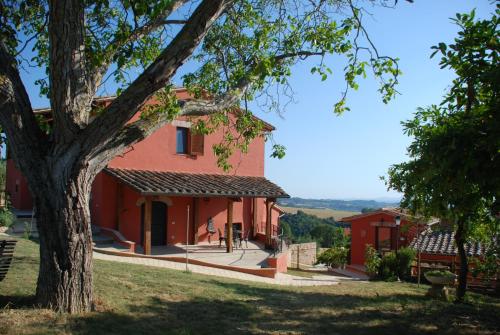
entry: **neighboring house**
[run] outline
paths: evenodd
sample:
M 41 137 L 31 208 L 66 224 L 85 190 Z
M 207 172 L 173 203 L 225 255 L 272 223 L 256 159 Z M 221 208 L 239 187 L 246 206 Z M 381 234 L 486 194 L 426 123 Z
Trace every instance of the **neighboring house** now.
M 225 224 L 229 222 L 245 236 L 263 241 L 270 245 L 272 241 L 272 235 L 276 234 L 280 210 L 274 206 L 277 197 L 289 197 L 282 189 L 264 177 L 264 137 L 253 139 L 246 154 L 236 151 L 230 159 L 233 169 L 225 174 L 217 165 L 217 160 L 211 146 L 220 142 L 223 135 L 222 129 L 206 136 L 194 134 L 190 129 L 192 124 L 189 119 L 181 118 L 166 125 L 144 140 L 128 148 L 122 155 L 115 157 L 95 179 L 91 195 L 91 210 L 92 224 L 118 231 L 128 240 L 142 246 L 145 254 L 149 254 L 152 246 L 160 245 L 191 244 L 208 241 L 209 236 L 208 225 L 209 220 L 216 233 L 212 235 L 212 241 L 217 240 L 221 231 L 224 235 Z M 25 180 L 10 158 L 7 163 L 7 189 L 13 207 L 19 210 L 32 210 L 33 202 Z M 178 100 L 186 100 L 190 97 L 185 89 L 176 89 Z M 106 105 L 113 101 L 113 97 L 96 99 L 96 105 Z M 49 118 L 50 110 L 45 109 L 36 112 Z M 264 122 L 266 132 L 274 131 L 273 126 Z M 138 113 L 133 120 L 139 117 Z
M 367 245 L 371 245 L 381 253 L 383 253 L 407 246 L 417 234 L 417 225 L 412 222 L 413 217 L 409 215 L 404 211 L 398 208 L 381 208 L 383 209 L 343 218 L 339 221 L 351 224 L 350 225 L 351 247 L 350 252 L 351 257 L 350 264 L 357 266 L 364 266 L 365 260 L 365 250 Z M 396 227 L 396 218 L 400 217 L 400 226 Z M 424 224 L 428 225 L 438 222 L 433 220 Z

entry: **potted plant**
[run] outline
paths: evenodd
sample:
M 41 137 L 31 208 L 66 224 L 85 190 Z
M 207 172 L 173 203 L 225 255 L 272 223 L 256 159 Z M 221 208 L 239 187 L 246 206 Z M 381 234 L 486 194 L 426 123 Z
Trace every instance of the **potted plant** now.
M 454 284 L 457 276 L 449 271 L 438 270 L 429 271 L 424 274 L 425 278 L 431 283 L 431 287 L 427 293 L 427 295 L 432 297 L 448 299 L 448 290 L 446 286 L 450 286 Z

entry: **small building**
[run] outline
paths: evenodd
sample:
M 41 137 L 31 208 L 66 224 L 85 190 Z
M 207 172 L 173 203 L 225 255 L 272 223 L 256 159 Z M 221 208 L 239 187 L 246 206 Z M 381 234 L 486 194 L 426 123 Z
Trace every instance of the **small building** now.
M 403 210 L 399 208 L 383 208 L 378 210 L 357 215 L 342 218 L 340 221 L 350 224 L 351 247 L 350 252 L 350 264 L 354 266 L 363 267 L 365 262 L 365 254 L 366 246 L 370 245 L 383 254 L 409 245 L 409 244 L 417 234 L 418 225 L 412 222 L 413 217 Z M 398 217 L 400 221 L 400 226 L 395 225 Z M 434 220 L 425 224 L 432 224 L 438 221 Z

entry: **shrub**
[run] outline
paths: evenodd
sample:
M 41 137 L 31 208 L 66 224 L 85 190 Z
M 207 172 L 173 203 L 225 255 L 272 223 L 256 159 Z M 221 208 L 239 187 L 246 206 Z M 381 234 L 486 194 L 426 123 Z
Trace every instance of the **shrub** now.
M 455 279 L 456 277 L 456 275 L 449 271 L 437 270 L 431 270 L 433 271 L 428 271 L 424 273 L 428 276 L 440 277 L 444 277 L 450 279 Z
M 382 257 L 378 273 L 380 279 L 388 281 L 393 281 L 397 280 L 397 275 L 398 259 L 395 253 L 394 252 L 391 252 L 387 253 Z
M 0 226 L 4 226 L 9 227 L 14 221 L 15 217 L 14 214 L 7 208 L 5 207 L 0 209 Z
M 347 248 L 341 247 L 332 247 L 322 253 L 318 256 L 316 264 L 320 263 L 325 264 L 330 267 L 340 267 L 344 266 L 347 262 L 348 255 L 349 251 Z
M 397 259 L 397 268 L 396 270 L 399 277 L 399 278 L 404 279 L 409 279 L 411 275 L 410 271 L 411 269 L 411 265 L 414 260 L 416 255 L 416 251 L 413 249 L 408 247 L 404 247 L 398 250 Z
M 415 251 L 410 248 L 403 248 L 399 249 L 397 254 L 393 251 L 386 254 L 382 257 L 380 257 L 377 251 L 371 246 L 367 246 L 365 253 L 365 265 L 367 274 L 372 278 L 378 277 L 380 279 L 388 281 L 393 281 L 399 278 L 404 279 L 408 279 L 410 276 L 411 263 L 413 262 L 415 255 Z
M 374 248 L 370 245 L 366 245 L 365 254 L 365 266 L 366 272 L 371 279 L 375 278 L 378 274 L 381 261 L 381 259 L 376 249 Z

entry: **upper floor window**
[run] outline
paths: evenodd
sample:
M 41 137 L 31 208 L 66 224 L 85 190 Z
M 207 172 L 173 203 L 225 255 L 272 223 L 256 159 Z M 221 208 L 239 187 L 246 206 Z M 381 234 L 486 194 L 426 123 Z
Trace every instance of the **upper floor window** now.
M 188 139 L 189 129 L 187 128 L 181 127 L 177 127 L 176 132 L 176 153 L 179 154 L 188 154 Z

